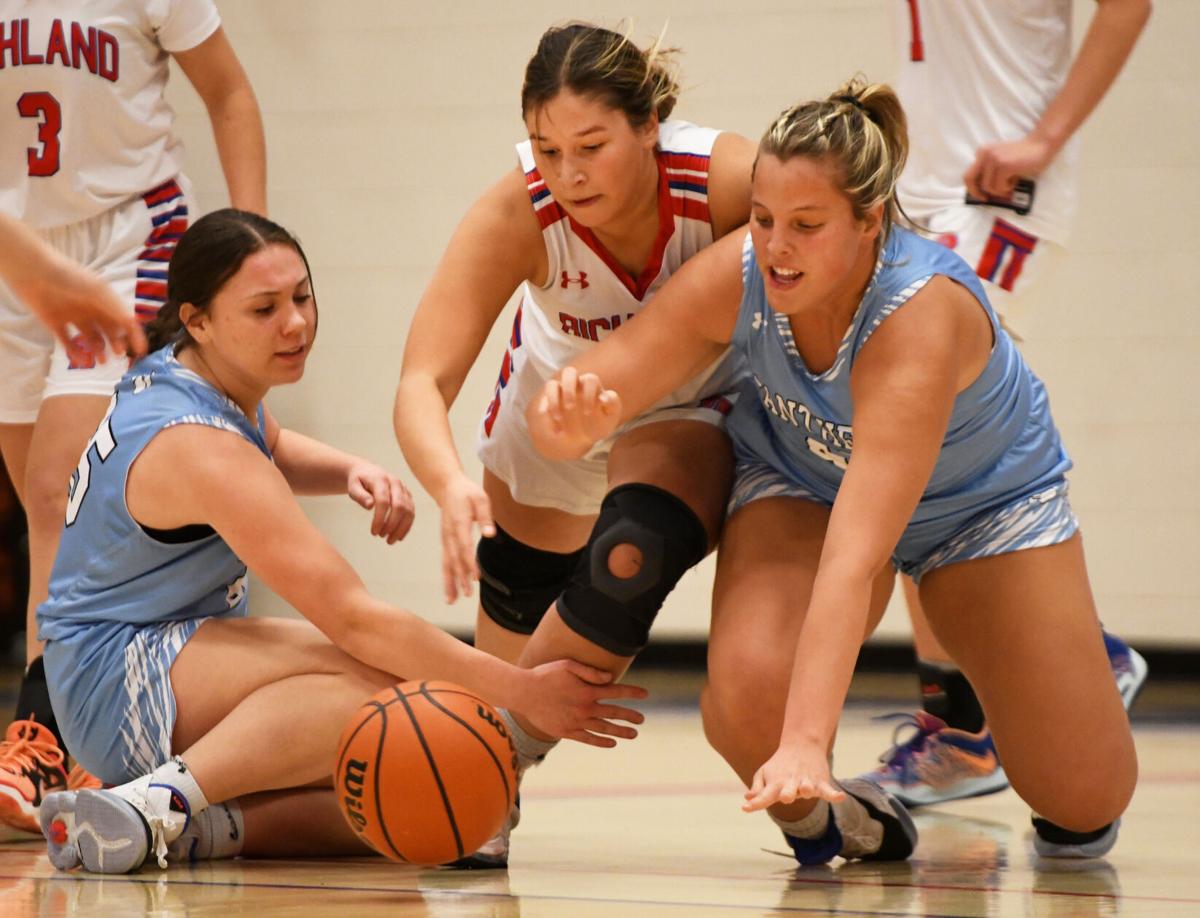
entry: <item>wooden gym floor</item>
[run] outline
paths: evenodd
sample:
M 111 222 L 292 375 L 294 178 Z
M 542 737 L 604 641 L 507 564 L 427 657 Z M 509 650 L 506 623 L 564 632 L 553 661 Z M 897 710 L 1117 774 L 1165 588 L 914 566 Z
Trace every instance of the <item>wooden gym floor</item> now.
M 703 739 L 691 684 L 657 685 L 642 738 L 609 752 L 566 743 L 525 781 L 523 820 L 515 834 L 510 870 L 468 873 L 400 867 L 377 858 L 307 861 L 226 861 L 118 877 L 55 873 L 37 841 L 0 843 L 0 916 L 189 915 L 521 916 L 722 916 L 787 914 L 974 916 L 1200 916 L 1200 724 L 1194 705 L 1143 708 L 1153 683 L 1136 710 L 1135 729 L 1141 764 L 1141 782 L 1112 855 L 1103 861 L 1038 863 L 1031 853 L 1028 810 L 1012 791 L 916 812 L 921 843 L 909 863 L 881 865 L 848 864 L 802 869 L 780 855 L 783 840 L 765 817 L 740 813 L 738 784 Z M 891 710 L 868 687 L 848 709 L 838 743 L 838 773 L 847 776 L 867 768 L 887 745 L 889 725 L 870 722 L 870 716 Z

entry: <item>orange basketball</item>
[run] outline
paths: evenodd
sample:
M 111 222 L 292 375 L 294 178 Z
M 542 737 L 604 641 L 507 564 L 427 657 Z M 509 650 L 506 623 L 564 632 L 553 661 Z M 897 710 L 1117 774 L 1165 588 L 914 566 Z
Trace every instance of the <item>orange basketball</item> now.
M 516 756 L 506 727 L 492 707 L 460 686 L 447 682 L 409 681 L 378 692 L 357 711 L 342 734 L 334 769 L 334 786 L 342 812 L 353 830 L 376 851 L 393 860 L 420 865 L 443 864 L 472 853 L 499 831 L 514 802 Z

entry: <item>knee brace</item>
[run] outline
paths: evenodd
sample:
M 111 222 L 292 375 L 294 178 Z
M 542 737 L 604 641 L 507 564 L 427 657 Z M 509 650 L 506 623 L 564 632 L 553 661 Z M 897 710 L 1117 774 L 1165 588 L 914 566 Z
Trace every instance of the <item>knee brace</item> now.
M 522 634 L 532 634 L 549 606 L 558 598 L 583 553 L 583 549 L 563 554 L 537 549 L 520 542 L 496 525 L 496 536 L 480 539 L 477 548 L 477 560 L 480 572 L 480 604 L 489 618 L 505 629 Z
M 701 521 L 686 503 L 667 491 L 647 484 L 631 484 L 618 487 L 606 496 L 586 548 L 556 608 L 569 628 L 601 647 L 620 656 L 633 656 L 646 645 L 651 627 L 664 600 L 685 572 L 703 558 L 707 550 L 707 535 Z M 610 555 L 616 547 L 630 545 L 640 556 L 640 567 L 632 577 L 619 577 L 610 570 Z

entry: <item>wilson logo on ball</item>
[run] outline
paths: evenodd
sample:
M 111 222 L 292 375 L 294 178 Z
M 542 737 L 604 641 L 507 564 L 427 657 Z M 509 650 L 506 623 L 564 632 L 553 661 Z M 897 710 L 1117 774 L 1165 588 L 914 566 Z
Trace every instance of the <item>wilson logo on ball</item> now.
M 349 759 L 346 764 L 343 780 L 345 795 L 343 799 L 344 811 L 348 820 L 355 831 L 361 834 L 368 822 L 362 812 L 364 807 L 363 802 L 365 778 L 368 765 L 365 761 L 354 759 Z

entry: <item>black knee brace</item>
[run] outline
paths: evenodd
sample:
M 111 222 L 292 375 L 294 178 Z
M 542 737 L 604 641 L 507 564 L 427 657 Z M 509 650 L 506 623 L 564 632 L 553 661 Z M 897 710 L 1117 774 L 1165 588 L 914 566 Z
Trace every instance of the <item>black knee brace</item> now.
M 631 657 L 645 646 L 654 620 L 664 600 L 685 572 L 703 558 L 707 550 L 707 535 L 701 521 L 686 503 L 667 491 L 647 484 L 631 484 L 618 487 L 606 496 L 584 553 L 556 607 L 565 623 L 582 636 L 614 654 Z M 609 571 L 609 555 L 616 546 L 628 544 L 641 553 L 641 567 L 633 577 L 621 578 Z
M 480 604 L 487 615 L 501 627 L 522 634 L 532 634 L 551 603 L 560 595 L 583 553 L 583 549 L 563 554 L 537 549 L 524 544 L 496 526 L 496 536 L 480 539 L 477 548 L 477 560 L 480 571 Z

